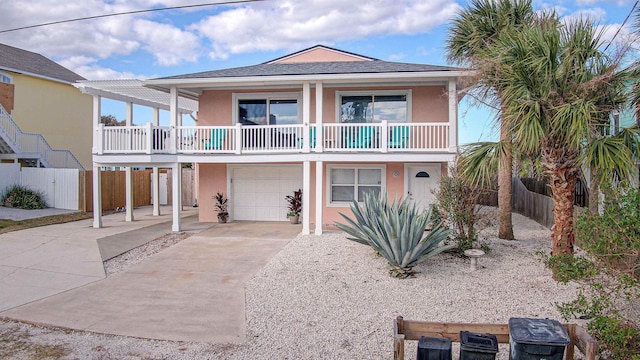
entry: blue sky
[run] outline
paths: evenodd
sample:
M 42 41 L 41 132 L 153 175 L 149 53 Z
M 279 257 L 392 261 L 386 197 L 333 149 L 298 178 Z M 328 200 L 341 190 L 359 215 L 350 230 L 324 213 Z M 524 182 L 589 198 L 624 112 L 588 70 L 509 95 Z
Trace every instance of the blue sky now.
M 266 0 L 257 2 L 213 6 L 113 17 L 54 25 L 0 34 L 0 42 L 42 54 L 89 79 L 151 78 L 260 63 L 317 44 L 321 44 L 388 61 L 447 65 L 445 49 L 446 29 L 459 9 L 468 5 L 466 1 L 442 0 L 360 0 L 356 2 L 340 0 Z M 74 3 L 64 0 L 16 0 L 0 2 L 0 14 L 4 14 L 0 30 L 54 21 L 118 12 L 164 7 L 217 2 L 213 0 L 86 0 Z M 613 37 L 636 0 L 534 0 L 534 9 L 553 9 L 564 18 L 587 14 L 605 28 L 605 37 Z M 497 135 L 491 124 L 493 114 L 463 101 L 460 108 L 460 143 L 495 139 Z M 124 119 L 124 105 L 106 101 L 103 112 Z M 150 116 L 150 110 L 136 107 L 133 120 Z M 628 39 L 631 35 L 627 24 L 615 40 Z

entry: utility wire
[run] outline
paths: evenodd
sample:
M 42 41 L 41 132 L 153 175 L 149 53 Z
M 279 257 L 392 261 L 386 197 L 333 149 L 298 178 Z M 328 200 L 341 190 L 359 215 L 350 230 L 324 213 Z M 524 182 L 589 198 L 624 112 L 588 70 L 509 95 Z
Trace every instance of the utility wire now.
M 611 39 L 610 41 L 605 48 L 604 53 L 612 43 L 631 16 L 640 1 L 640 0 L 636 0 L 631 10 L 626 17 L 623 22 L 619 27 L 614 35 Z
M 225 1 L 191 5 L 175 6 L 169 7 L 148 9 L 108 14 L 97 15 L 71 19 L 62 20 L 38 24 L 2 30 L 0 30 L 0 33 L 4 33 L 27 29 L 41 27 L 58 24 L 88 20 L 93 19 L 103 18 L 124 15 L 170 10 L 202 7 L 220 5 L 226 5 L 240 3 L 248 3 L 253 2 L 264 1 L 266 0 L 231 0 L 229 1 Z

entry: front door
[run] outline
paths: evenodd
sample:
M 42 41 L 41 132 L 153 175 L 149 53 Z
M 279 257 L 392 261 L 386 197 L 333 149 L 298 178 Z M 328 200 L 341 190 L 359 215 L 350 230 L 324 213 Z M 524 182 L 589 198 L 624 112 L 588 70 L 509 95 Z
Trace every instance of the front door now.
M 407 167 L 406 172 L 408 179 L 407 183 L 408 187 L 407 192 L 407 196 L 417 205 L 418 209 L 424 210 L 428 209 L 431 204 L 435 202 L 435 192 L 439 188 L 441 175 L 441 164 L 411 165 Z

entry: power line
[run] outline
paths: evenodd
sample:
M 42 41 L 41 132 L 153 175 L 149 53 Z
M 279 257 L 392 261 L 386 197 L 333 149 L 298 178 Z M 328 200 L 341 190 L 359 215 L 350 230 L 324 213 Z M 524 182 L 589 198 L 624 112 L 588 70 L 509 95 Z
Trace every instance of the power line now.
M 76 18 L 56 21 L 20 27 L 2 30 L 0 30 L 0 33 L 4 33 L 27 29 L 72 22 L 73 22 L 117 16 L 135 14 L 151 12 L 181 9 L 202 7 L 220 5 L 225 5 L 241 3 L 248 3 L 262 1 L 266 0 L 229 0 L 231 1 L 226 1 L 189 5 L 177 6 L 130 11 L 117 13 L 106 14 Z
M 604 53 L 612 43 L 626 23 L 630 17 L 632 15 L 640 0 L 636 0 L 631 10 L 626 17 L 623 22 L 619 27 L 614 35 L 611 39 L 610 41 L 605 48 Z

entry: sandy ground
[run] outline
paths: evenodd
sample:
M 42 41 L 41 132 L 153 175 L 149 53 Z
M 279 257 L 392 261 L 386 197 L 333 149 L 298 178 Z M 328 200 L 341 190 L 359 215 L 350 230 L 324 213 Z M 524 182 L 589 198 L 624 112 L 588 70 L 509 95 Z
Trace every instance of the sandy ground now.
M 342 232 L 330 232 L 320 236 L 298 236 L 270 261 L 246 286 L 247 341 L 239 345 L 157 341 L 37 326 L 4 320 L 0 322 L 0 358 L 17 359 L 307 359 L 392 359 L 392 320 L 400 314 L 406 319 L 432 321 L 505 323 L 512 317 L 560 318 L 554 303 L 572 300 L 576 295 L 576 286 L 556 283 L 539 259 L 537 251 L 550 252 L 550 230 L 514 213 L 514 229 L 517 241 L 497 240 L 495 227 L 487 228 L 485 240 L 493 251 L 480 259 L 481 268 L 473 272 L 468 260 L 443 253 L 417 266 L 416 278 L 402 280 L 391 278 L 386 269 L 386 262 L 368 247 L 347 240 Z M 408 340 L 405 353 L 407 359 L 415 359 L 417 342 Z M 508 359 L 508 347 L 501 346 L 497 359 Z M 453 358 L 458 359 L 458 345 L 454 343 Z M 117 268 L 127 267 L 124 261 Z

